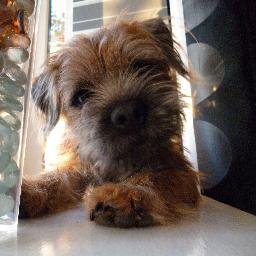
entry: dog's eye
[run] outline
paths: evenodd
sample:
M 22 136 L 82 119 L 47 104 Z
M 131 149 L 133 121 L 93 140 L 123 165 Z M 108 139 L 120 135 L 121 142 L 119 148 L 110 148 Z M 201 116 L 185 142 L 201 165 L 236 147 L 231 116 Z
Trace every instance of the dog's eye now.
M 131 69 L 139 73 L 140 74 L 142 74 L 149 71 L 159 71 L 163 69 L 164 67 L 163 63 L 162 63 L 159 61 L 152 59 L 135 59 L 131 64 Z
M 72 99 L 71 105 L 75 107 L 81 107 L 85 102 L 92 94 L 92 93 L 93 92 L 88 89 L 85 88 L 78 90 L 74 95 Z

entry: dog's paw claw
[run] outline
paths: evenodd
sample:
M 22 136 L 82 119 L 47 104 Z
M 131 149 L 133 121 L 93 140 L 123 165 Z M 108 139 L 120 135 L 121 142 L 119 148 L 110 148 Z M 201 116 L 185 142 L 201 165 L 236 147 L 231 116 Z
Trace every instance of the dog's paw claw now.
M 103 210 L 104 204 L 102 202 L 98 202 L 95 207 L 95 212 L 97 212 Z
M 136 200 L 132 198 L 132 197 L 128 192 L 124 198 L 124 194 L 122 190 L 122 201 L 118 196 L 118 192 L 116 197 L 109 199 L 103 203 L 104 200 L 96 202 L 92 205 L 94 205 L 90 212 L 90 220 L 94 221 L 98 224 L 106 226 L 114 226 L 122 228 L 137 227 L 142 227 L 152 225 L 154 222 L 152 217 L 148 211 L 143 205 L 143 201 L 136 198 Z

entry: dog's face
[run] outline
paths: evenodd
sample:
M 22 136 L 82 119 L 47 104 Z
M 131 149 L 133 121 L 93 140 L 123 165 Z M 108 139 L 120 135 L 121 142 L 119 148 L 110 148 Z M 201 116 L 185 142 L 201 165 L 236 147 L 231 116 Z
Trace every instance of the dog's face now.
M 120 22 L 102 29 L 91 35 L 78 37 L 64 49 L 57 53 L 52 57 L 46 70 L 36 81 L 32 92 L 37 104 L 45 115 L 49 130 L 56 124 L 60 115 L 64 116 L 71 136 L 77 145 L 77 151 L 81 159 L 93 163 L 106 177 L 111 178 L 115 176 L 125 175 L 134 170 L 158 164 L 158 160 L 170 145 L 170 139 L 180 133 L 181 125 L 180 121 L 181 107 L 176 83 L 173 70 L 185 76 L 188 75 L 178 55 L 173 47 L 173 41 L 169 31 L 161 19 L 153 19 L 142 23 L 134 22 Z

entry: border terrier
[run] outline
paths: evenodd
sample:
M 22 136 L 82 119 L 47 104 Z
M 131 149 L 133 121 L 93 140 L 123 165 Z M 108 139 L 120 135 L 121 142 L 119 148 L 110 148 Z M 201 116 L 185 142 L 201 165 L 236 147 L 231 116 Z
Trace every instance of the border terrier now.
M 48 134 L 56 125 L 61 117 L 66 122 L 66 129 L 61 144 L 62 154 L 69 155 L 51 172 L 45 173 L 35 178 L 23 178 L 20 209 L 20 217 L 34 217 L 52 213 L 73 207 L 83 201 L 90 214 L 90 220 L 102 225 L 127 228 L 172 223 L 196 209 L 200 200 L 200 192 L 198 188 L 198 176 L 184 155 L 181 142 L 183 106 L 175 76 L 176 72 L 188 79 L 189 74 L 182 62 L 170 31 L 161 18 L 142 21 L 119 21 L 100 29 L 92 34 L 79 36 L 62 49 L 50 57 L 48 64 L 44 71 L 36 80 L 32 88 L 32 96 L 36 105 L 44 117 L 46 130 Z

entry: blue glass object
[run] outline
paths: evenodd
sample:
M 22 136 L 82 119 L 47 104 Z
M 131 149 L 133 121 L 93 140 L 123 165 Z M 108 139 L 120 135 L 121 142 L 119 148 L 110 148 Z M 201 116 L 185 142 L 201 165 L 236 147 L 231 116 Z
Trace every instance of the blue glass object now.
M 18 83 L 12 80 L 8 77 L 6 75 L 2 75 L 4 76 L 0 77 L 0 95 L 7 95 L 16 97 L 20 97 L 24 96 L 25 92 L 25 90 L 21 85 L 20 86 L 18 81 Z
M 4 194 L 0 194 L 0 206 L 1 204 L 0 212 L 0 216 L 2 216 L 6 215 L 11 212 L 12 212 L 14 208 L 15 202 L 12 196 L 11 196 Z
M 11 96 L 4 96 L 0 95 L 0 108 L 3 109 L 8 109 L 12 111 L 17 111 L 21 112 L 23 109 L 22 103 L 13 97 Z
M 4 170 L 2 172 L 2 186 L 6 187 L 8 189 L 13 187 L 17 184 L 20 172 L 18 167 L 15 161 L 13 160 L 11 160 Z M 0 185 L 1 187 L 1 182 Z
M 11 159 L 11 155 L 7 152 L 0 151 L 0 172 L 4 170 L 9 164 Z
M 25 63 L 24 62 L 28 60 L 29 55 L 28 51 L 26 49 L 19 47 L 9 47 L 5 52 L 5 53 L 9 60 L 17 64 Z
M 4 73 L 12 80 L 22 85 L 28 82 L 27 81 L 27 80 L 25 72 L 16 64 L 6 59 L 5 58 L 4 69 Z
M 0 231 L 3 226 L 3 230 L 9 229 L 9 225 L 17 225 L 18 215 L 20 190 L 21 186 L 21 172 L 16 162 L 16 157 L 19 147 L 20 137 L 18 132 L 21 127 L 20 113 L 23 109 L 22 99 L 17 99 L 24 96 L 27 82 L 27 75 L 19 64 L 25 63 L 29 57 L 29 48 L 31 41 L 28 34 L 32 34 L 33 30 L 29 31 L 29 25 L 33 24 L 34 17 L 30 16 L 32 21 L 28 22 L 28 16 L 33 15 L 35 4 L 35 0 L 7 0 L 1 3 L 2 18 L 6 22 L 1 24 L 2 28 L 9 33 L 1 34 L 0 47 L 0 135 Z M 10 16 L 11 11 L 17 15 L 17 19 L 14 24 L 9 24 Z M 7 30 L 11 25 L 14 28 L 18 27 L 18 30 L 12 29 Z
M 1 121 L 6 123 L 9 127 L 15 130 L 19 130 L 21 127 L 21 123 L 17 115 L 12 112 L 8 110 L 0 110 L 0 119 Z

